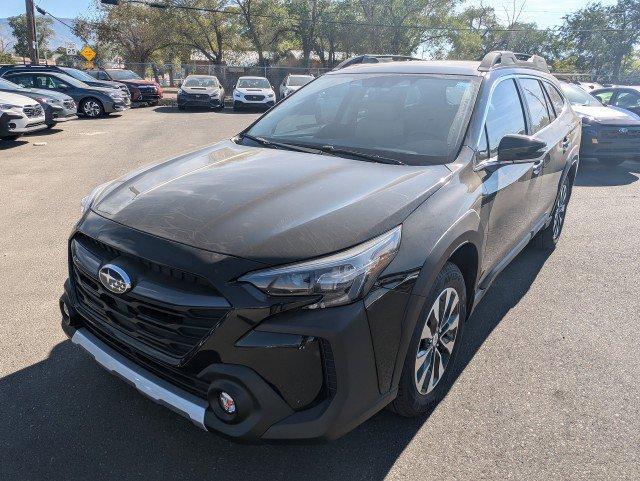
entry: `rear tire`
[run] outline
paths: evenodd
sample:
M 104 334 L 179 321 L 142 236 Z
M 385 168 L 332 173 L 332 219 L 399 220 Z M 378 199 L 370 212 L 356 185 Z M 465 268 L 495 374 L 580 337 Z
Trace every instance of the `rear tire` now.
M 561 235 L 563 227 L 569 200 L 570 198 L 572 185 L 568 174 L 560 186 L 549 225 L 539 232 L 534 239 L 538 248 L 550 251 L 554 249 Z
M 425 299 L 419 319 L 415 327 L 407 352 L 396 398 L 389 407 L 398 414 L 405 417 L 414 417 L 426 412 L 436 405 L 447 392 L 454 380 L 452 373 L 456 357 L 462 343 L 463 329 L 466 317 L 466 288 L 464 278 L 458 267 L 451 262 L 447 262 L 439 273 L 429 294 Z

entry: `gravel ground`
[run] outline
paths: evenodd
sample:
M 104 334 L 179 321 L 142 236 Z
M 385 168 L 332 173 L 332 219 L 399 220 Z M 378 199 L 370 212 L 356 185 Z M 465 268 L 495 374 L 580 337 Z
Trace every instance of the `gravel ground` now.
M 257 116 L 250 113 L 180 112 L 171 107 L 137 109 L 95 121 L 81 120 L 65 124 L 60 132 L 26 137 L 16 143 L 0 143 L 0 299 L 0 480 L 174 479 L 382 479 L 640 479 L 640 346 L 638 328 L 640 317 L 640 213 L 640 164 L 626 163 L 610 170 L 586 161 L 580 169 L 561 242 L 550 256 L 528 247 L 498 279 L 469 322 L 469 338 L 461 353 L 457 381 L 446 397 L 428 417 L 409 421 L 384 411 L 335 443 L 317 446 L 241 446 L 203 432 L 169 410 L 156 405 L 98 367 L 66 339 L 60 328 L 57 303 L 66 274 L 66 239 L 79 215 L 79 199 L 96 185 L 142 165 L 165 159 L 233 135 Z

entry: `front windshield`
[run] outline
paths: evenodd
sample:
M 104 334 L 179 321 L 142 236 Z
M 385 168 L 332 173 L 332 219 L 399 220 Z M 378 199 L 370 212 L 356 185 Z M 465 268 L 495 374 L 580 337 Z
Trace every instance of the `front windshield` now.
M 16 89 L 24 89 L 26 88 L 22 86 L 9 81 L 5 79 L 0 79 L 0 88 L 9 89 L 13 90 Z
M 561 88 L 564 94 L 572 105 L 583 106 L 598 106 L 603 105 L 598 100 L 589 94 L 584 90 L 580 87 L 572 84 L 562 83 Z
M 201 87 L 205 88 L 216 87 L 218 86 L 218 81 L 216 77 L 187 77 L 182 86 L 189 87 Z
M 142 79 L 139 75 L 130 70 L 110 69 L 106 71 L 110 75 L 112 79 L 119 80 L 138 79 Z
M 95 82 L 95 78 L 89 75 L 84 72 L 74 68 L 62 67 L 62 70 L 68 75 L 78 80 L 85 82 Z
M 479 77 L 417 74 L 376 74 L 338 73 L 321 77 L 269 112 L 246 132 L 252 136 L 272 141 L 319 148 L 328 146 L 380 156 L 414 165 L 420 165 L 449 162 L 456 156 L 466 129 L 480 83 Z
M 238 88 L 255 88 L 266 89 L 271 88 L 269 81 L 265 78 L 239 78 L 237 85 Z
M 288 78 L 287 85 L 290 86 L 303 86 L 305 85 L 314 79 L 314 77 L 310 76 L 297 75 L 293 75 Z
M 60 74 L 56 73 L 56 77 L 60 80 L 78 88 L 91 88 L 90 86 L 79 80 L 66 74 Z

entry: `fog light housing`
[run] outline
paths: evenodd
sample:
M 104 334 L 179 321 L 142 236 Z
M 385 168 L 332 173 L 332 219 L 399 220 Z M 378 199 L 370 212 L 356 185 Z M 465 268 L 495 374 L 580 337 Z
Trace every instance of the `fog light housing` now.
M 236 405 L 235 401 L 231 395 L 224 391 L 221 391 L 218 396 L 218 401 L 220 406 L 224 412 L 231 415 L 235 414 L 236 410 Z

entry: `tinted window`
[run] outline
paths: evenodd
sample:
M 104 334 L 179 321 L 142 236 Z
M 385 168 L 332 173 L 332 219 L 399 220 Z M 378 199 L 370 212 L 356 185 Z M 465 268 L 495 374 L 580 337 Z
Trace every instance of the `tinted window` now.
M 314 79 L 315 78 L 311 76 L 297 75 L 292 75 L 288 77 L 286 84 L 289 86 L 303 86 L 310 82 L 310 81 Z
M 472 110 L 480 78 L 448 75 L 444 76 L 421 74 L 361 74 L 337 73 L 323 76 L 308 85 L 289 100 L 280 104 L 268 113 L 248 131 L 251 135 L 284 142 L 319 147 L 330 145 L 334 147 L 379 155 L 415 165 L 447 162 L 456 155 Z
M 531 132 L 535 133 L 551 123 L 551 119 L 548 110 L 547 102 L 540 83 L 538 80 L 527 78 L 520 79 L 523 90 L 524 100 L 528 106 L 531 119 Z
M 526 128 L 525 119 L 519 95 L 514 80 L 510 79 L 501 82 L 497 85 L 493 93 L 489 104 L 486 122 L 486 127 L 489 140 L 489 145 L 492 156 L 497 155 L 497 149 L 500 141 L 506 134 L 526 134 Z
M 184 87 L 200 87 L 204 88 L 217 87 L 219 84 L 217 77 L 201 77 L 189 76 L 184 82 Z
M 68 88 L 68 84 L 53 76 L 43 75 L 34 75 L 34 87 L 36 88 L 53 89 Z
M 616 106 L 624 108 L 636 108 L 640 107 L 640 94 L 633 92 L 620 92 L 617 97 L 615 103 Z
M 130 70 L 124 69 L 110 69 L 105 71 L 110 75 L 112 79 L 117 80 L 142 79 L 139 75 Z M 108 79 L 105 74 L 101 72 L 106 77 L 103 79 Z
M 11 81 L 19 85 L 24 87 L 31 88 L 34 86 L 33 83 L 33 79 L 31 75 L 27 74 L 23 74 L 19 75 L 10 75 L 6 77 Z
M 564 107 L 564 100 L 562 96 L 558 90 L 552 85 L 546 82 L 545 81 L 544 86 L 547 92 L 552 105 L 555 111 L 556 115 L 559 115 Z

